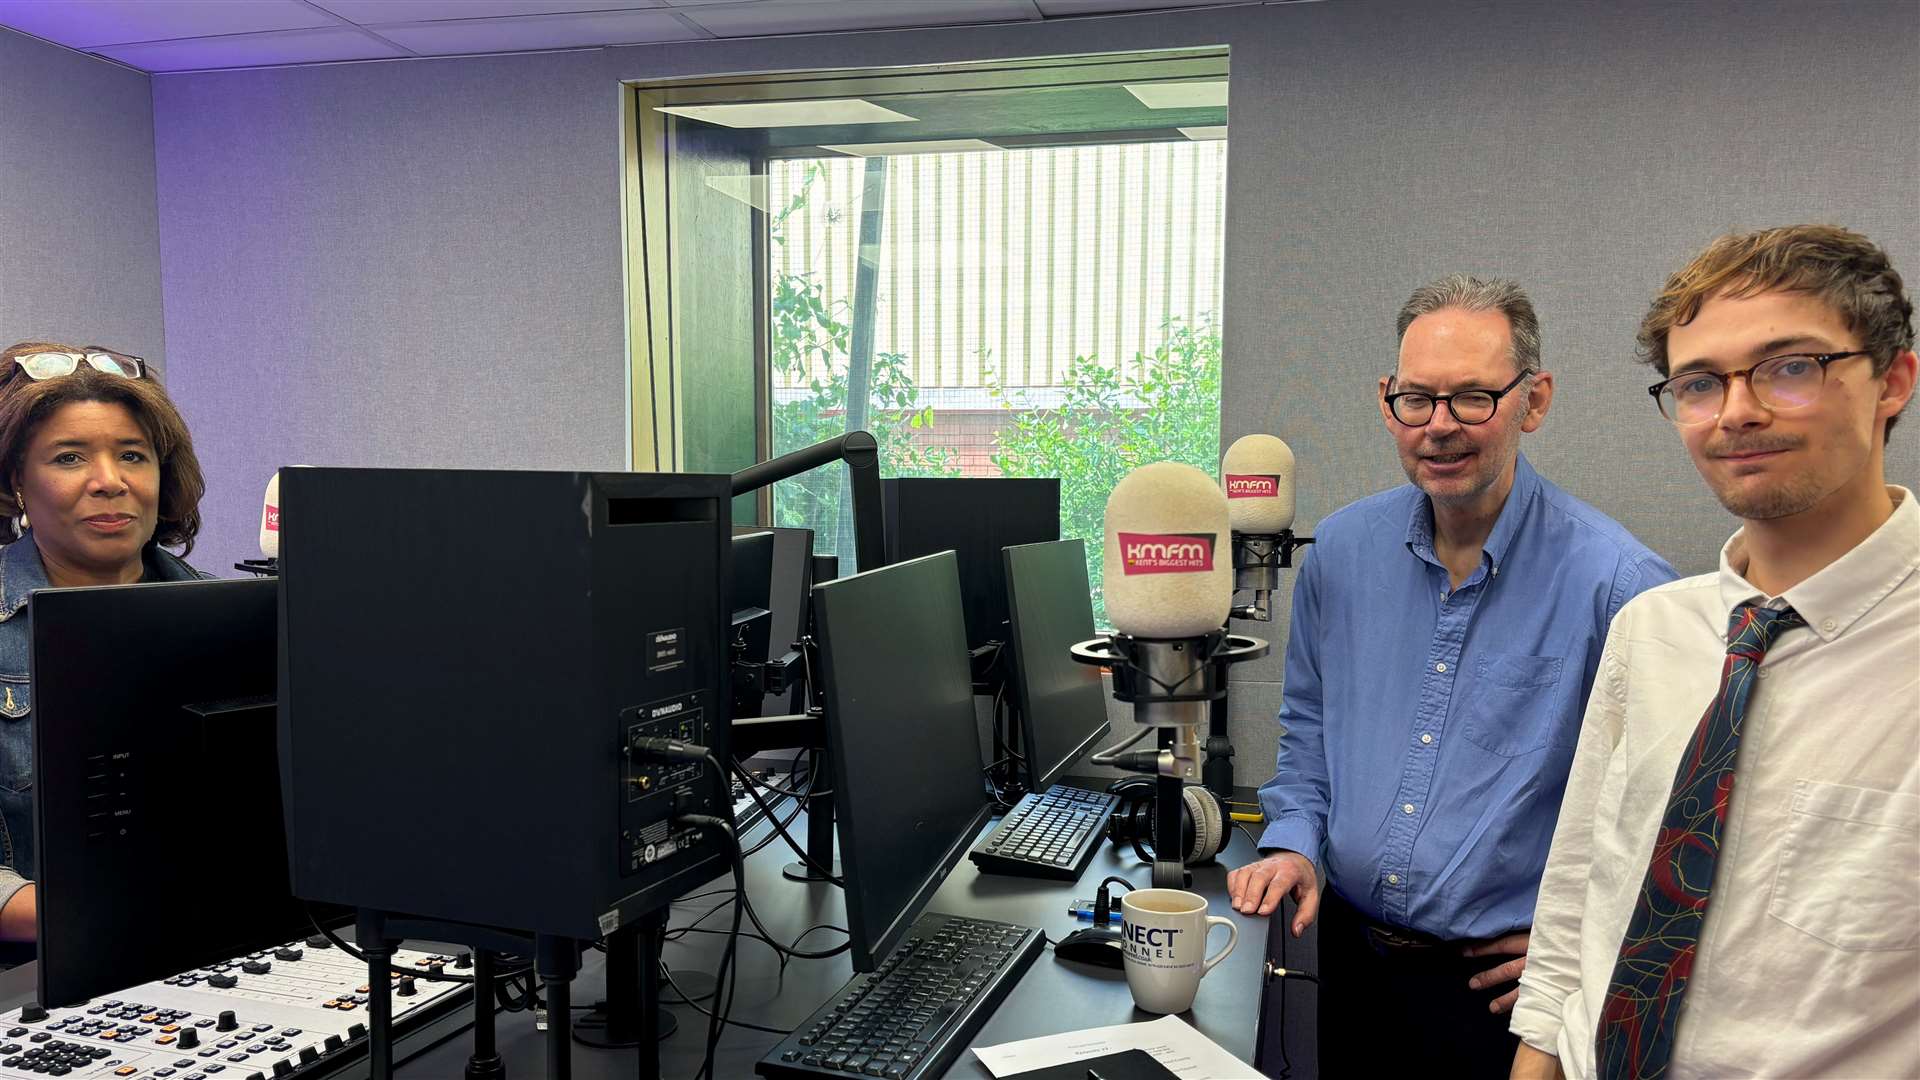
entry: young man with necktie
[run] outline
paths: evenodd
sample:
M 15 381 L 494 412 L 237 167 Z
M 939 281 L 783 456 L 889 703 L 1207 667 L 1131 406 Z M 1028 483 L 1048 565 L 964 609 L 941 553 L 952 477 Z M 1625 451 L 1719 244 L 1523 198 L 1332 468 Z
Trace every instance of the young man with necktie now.
M 1896 1076 L 1920 1072 L 1920 511 L 1910 490 L 1885 483 L 1884 446 L 1917 378 L 1911 300 L 1884 252 L 1864 237 L 1835 227 L 1797 226 L 1721 238 L 1670 279 L 1641 325 L 1640 346 L 1663 380 L 1649 389 L 1711 490 L 1743 524 L 1723 548 L 1719 570 L 1646 592 L 1623 608 L 1609 632 L 1542 883 L 1512 1028 L 1521 1038 L 1512 1077 Z

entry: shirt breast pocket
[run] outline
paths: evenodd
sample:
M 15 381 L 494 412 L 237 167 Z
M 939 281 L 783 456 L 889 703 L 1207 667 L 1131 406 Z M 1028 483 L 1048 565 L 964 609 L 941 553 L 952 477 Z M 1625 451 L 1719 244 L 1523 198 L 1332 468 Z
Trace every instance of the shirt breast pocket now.
M 1555 746 L 1570 746 L 1577 737 L 1577 724 L 1563 725 L 1557 692 L 1565 663 L 1562 657 L 1488 653 L 1475 658 L 1470 681 L 1461 686 L 1458 715 L 1462 718 L 1464 738 L 1478 747 L 1501 756 L 1519 756 Z
M 1893 951 L 1920 948 L 1920 921 L 1915 918 L 1913 886 L 1920 877 L 1920 796 L 1804 780 L 1798 780 L 1777 865 L 1768 910 L 1769 916 L 1840 949 L 1852 951 Z
M 21 794 L 31 789 L 32 763 L 31 707 L 31 684 L 28 676 L 0 674 L 0 788 Z

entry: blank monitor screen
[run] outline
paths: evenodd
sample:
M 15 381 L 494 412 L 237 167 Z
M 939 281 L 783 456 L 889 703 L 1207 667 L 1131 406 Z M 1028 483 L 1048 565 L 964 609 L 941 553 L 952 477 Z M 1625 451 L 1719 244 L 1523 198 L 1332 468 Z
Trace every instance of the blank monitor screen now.
M 974 707 L 955 556 L 945 552 L 814 586 L 814 611 L 821 636 L 822 664 L 854 968 L 869 972 L 891 950 L 974 839 L 991 811 L 981 776 Z
M 1006 546 L 1059 539 L 1059 480 L 1054 478 L 995 478 L 900 478 L 884 480 L 887 551 L 892 562 L 946 550 L 956 551 L 968 644 L 975 649 L 1006 640 L 1006 593 L 1000 552 Z
M 45 1006 L 68 1005 L 310 933 L 304 908 L 291 896 L 282 812 L 275 709 L 277 582 L 259 579 L 40 590 L 31 606 L 40 999 Z
M 1014 673 L 1013 698 L 1020 718 L 1028 788 L 1043 791 L 1066 769 L 1109 733 L 1105 691 L 1097 668 L 1072 660 L 1069 647 L 1095 636 L 1083 541 L 1076 539 L 1004 548 Z

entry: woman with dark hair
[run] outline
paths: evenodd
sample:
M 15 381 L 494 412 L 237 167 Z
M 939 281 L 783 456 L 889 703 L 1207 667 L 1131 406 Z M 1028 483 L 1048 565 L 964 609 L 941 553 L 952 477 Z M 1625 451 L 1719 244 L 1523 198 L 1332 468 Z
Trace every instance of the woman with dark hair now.
M 200 523 L 198 504 L 205 487 L 185 421 L 139 358 L 97 347 L 80 349 L 58 343 L 24 342 L 0 351 L 0 497 L 8 504 L 12 541 L 0 550 L 0 941 L 33 941 L 36 931 L 35 859 L 33 826 L 29 598 L 37 588 L 191 580 L 202 576 L 162 545 L 189 552 Z

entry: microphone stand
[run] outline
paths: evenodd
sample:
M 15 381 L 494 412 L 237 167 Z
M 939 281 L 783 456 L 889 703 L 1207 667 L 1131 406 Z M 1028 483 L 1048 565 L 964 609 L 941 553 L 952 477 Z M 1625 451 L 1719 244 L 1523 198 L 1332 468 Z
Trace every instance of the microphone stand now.
M 1294 550 L 1314 542 L 1312 537 L 1296 537 L 1290 529 L 1274 534 L 1232 533 L 1236 592 L 1249 591 L 1253 592 L 1252 603 L 1232 608 L 1226 629 L 1230 629 L 1232 619 L 1272 622 L 1271 594 L 1278 589 L 1280 568 L 1292 568 Z M 1224 694 L 1210 702 L 1203 784 L 1225 804 L 1232 798 L 1234 789 L 1233 748 L 1230 741 L 1227 702 Z M 1223 667 L 1219 674 L 1220 684 L 1225 685 L 1226 673 Z

